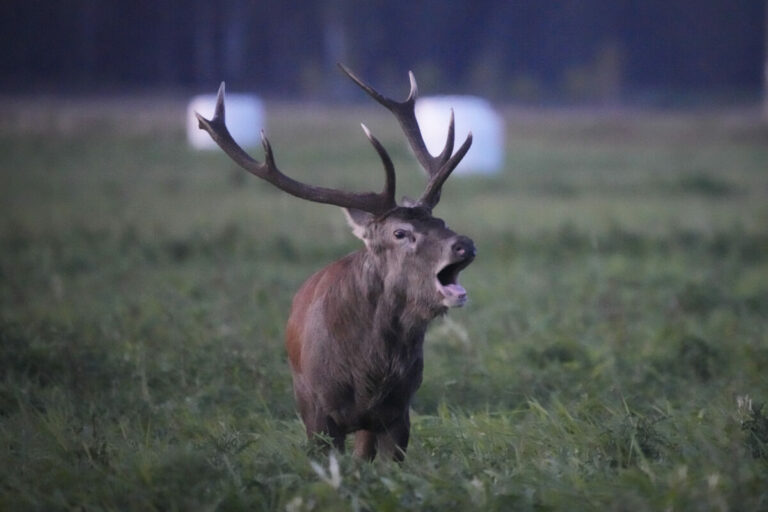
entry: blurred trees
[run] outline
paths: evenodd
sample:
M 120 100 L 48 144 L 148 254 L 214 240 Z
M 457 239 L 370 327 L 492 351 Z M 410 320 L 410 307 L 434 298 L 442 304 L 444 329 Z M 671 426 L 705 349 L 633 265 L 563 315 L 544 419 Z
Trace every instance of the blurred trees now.
M 763 109 L 764 117 L 768 118 L 768 0 L 765 1 L 764 18 L 765 22 L 763 27 L 764 29 L 764 49 L 763 60 L 764 58 L 763 67 Z
M 469 90 L 494 97 L 538 101 L 562 98 L 613 103 L 626 97 L 732 93 L 757 95 L 762 83 L 765 38 L 766 2 L 762 0 L 553 0 L 546 2 L 519 0 L 477 0 L 464 2 L 387 0 L 306 0 L 302 2 L 267 0 L 183 0 L 72 0 L 64 3 L 45 0 L 3 0 L 0 27 L 6 40 L 0 55 L 0 87 L 8 91 L 64 89 L 88 91 L 142 87 L 211 89 L 223 78 L 237 88 L 250 88 L 272 95 L 339 97 L 346 93 L 332 64 L 343 60 L 382 87 L 402 85 L 404 71 L 413 68 L 426 88 L 446 91 Z

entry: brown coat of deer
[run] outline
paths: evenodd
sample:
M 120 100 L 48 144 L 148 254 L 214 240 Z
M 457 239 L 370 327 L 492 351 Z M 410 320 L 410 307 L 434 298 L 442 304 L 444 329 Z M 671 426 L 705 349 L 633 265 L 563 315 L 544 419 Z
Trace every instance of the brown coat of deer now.
M 471 133 L 455 154 L 453 115 L 449 123 L 447 141 L 442 153 L 434 158 L 427 150 L 413 111 L 418 90 L 412 72 L 410 94 L 403 103 L 384 97 L 340 64 L 341 69 L 368 94 L 394 114 L 416 156 L 430 177 L 426 189 L 417 201 L 398 206 L 395 200 L 395 171 L 387 152 L 363 124 L 364 132 L 379 155 L 387 175 L 382 193 L 355 193 L 302 184 L 279 172 L 268 140 L 262 135 L 266 163 L 255 162 L 232 138 L 225 125 L 224 84 L 220 87 L 214 117 L 210 121 L 197 114 L 200 125 L 239 166 L 286 192 L 306 200 L 343 207 L 353 231 L 364 242 L 365 247 L 342 258 L 311 276 L 295 295 L 285 334 L 286 347 L 292 371 L 295 398 L 310 441 L 318 436 L 329 436 L 336 448 L 343 451 L 346 434 L 355 432 L 354 453 L 371 460 L 378 452 L 401 461 L 407 447 L 410 427 L 409 408 L 412 398 L 422 381 L 424 335 L 430 321 L 453 307 L 461 307 L 467 300 L 466 290 L 457 283 L 458 274 L 475 259 L 474 241 L 449 229 L 442 220 L 431 215 L 439 200 L 442 186 L 469 149 L 472 141 Z

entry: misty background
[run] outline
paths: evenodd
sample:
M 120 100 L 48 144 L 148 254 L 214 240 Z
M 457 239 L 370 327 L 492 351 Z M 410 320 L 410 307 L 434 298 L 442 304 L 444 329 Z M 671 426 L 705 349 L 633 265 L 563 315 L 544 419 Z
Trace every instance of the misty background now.
M 232 89 L 252 90 L 267 96 L 290 99 L 342 99 L 354 93 L 334 67 L 341 60 L 384 90 L 402 85 L 404 72 L 414 70 L 423 89 L 435 92 L 469 92 L 496 100 L 533 103 L 637 104 L 655 106 L 757 103 L 762 96 L 766 41 L 766 2 L 762 0 L 556 0 L 545 2 L 502 0 L 477 0 L 470 2 L 381 0 L 361 2 L 346 0 L 288 2 L 277 0 L 180 1 L 176 0 L 76 0 L 65 2 L 38 0 L 4 0 L 1 10 L 0 31 L 5 39 L 0 57 L 0 93 L 101 93 L 135 91 L 213 91 L 220 80 L 226 80 Z

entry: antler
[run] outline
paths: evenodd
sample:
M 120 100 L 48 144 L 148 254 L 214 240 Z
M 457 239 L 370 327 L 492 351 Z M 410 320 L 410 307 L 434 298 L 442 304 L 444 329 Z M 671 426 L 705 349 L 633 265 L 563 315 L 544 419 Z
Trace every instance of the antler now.
M 365 134 L 381 158 L 386 174 L 386 183 L 383 191 L 379 193 L 355 193 L 304 184 L 285 175 L 276 166 L 273 153 L 269 142 L 262 131 L 262 143 L 265 154 L 265 162 L 261 163 L 255 160 L 242 149 L 234 140 L 226 127 L 224 101 L 225 85 L 223 81 L 218 91 L 214 116 L 210 121 L 195 111 L 200 129 L 204 129 L 234 162 L 250 173 L 272 184 L 278 188 L 294 196 L 311 201 L 356 209 L 379 215 L 395 207 L 395 174 L 394 167 L 384 148 L 363 124 Z
M 415 114 L 415 101 L 418 94 L 418 87 L 413 73 L 409 71 L 410 87 L 410 92 L 406 100 L 402 102 L 398 102 L 382 95 L 355 75 L 355 74 L 341 63 L 337 64 L 343 72 L 374 99 L 393 113 L 402 128 L 409 143 L 422 167 L 426 170 L 430 177 L 429 181 L 425 190 L 417 203 L 430 209 L 434 208 L 439 201 L 442 187 L 444 183 L 468 151 L 472 143 L 472 136 L 471 131 L 461 147 L 452 156 L 455 136 L 453 109 L 451 112 L 446 143 L 441 153 L 437 156 L 432 156 L 426 147 Z

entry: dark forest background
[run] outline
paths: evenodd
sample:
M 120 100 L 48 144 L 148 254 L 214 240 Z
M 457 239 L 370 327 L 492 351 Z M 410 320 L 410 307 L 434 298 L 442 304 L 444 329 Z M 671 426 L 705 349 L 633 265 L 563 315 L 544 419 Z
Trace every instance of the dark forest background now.
M 348 93 L 333 64 L 342 60 L 379 85 L 402 84 L 404 71 L 413 68 L 425 88 L 445 92 L 469 91 L 494 98 L 533 102 L 566 100 L 572 101 L 676 103 L 702 100 L 752 100 L 760 97 L 766 41 L 766 3 L 762 0 L 556 0 L 545 1 L 493 0 L 450 2 L 443 0 L 304 1 L 262 0 L 191 1 L 169 0 L 69 0 L 3 0 L 0 19 L 3 48 L 0 54 L 0 90 L 7 92 L 84 92 L 173 89 L 209 90 L 224 78 L 235 87 L 280 97 L 338 97 Z

